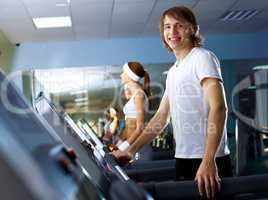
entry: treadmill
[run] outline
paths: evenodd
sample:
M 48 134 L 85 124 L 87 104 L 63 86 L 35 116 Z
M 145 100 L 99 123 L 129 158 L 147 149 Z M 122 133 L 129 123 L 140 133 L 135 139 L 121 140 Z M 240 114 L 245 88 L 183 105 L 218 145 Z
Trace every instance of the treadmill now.
M 135 164 L 135 160 L 130 166 L 122 167 L 129 177 L 137 182 L 161 181 L 173 180 L 175 176 L 175 159 L 169 159 L 167 160 L 156 160 L 144 161 L 136 163 Z M 88 136 L 93 139 L 95 144 L 96 143 L 99 148 L 97 149 L 103 149 L 105 153 L 107 153 L 109 148 L 108 148 L 104 145 L 102 143 L 96 135 L 97 135 L 94 131 L 92 127 L 84 120 L 83 119 L 78 121 L 81 128 L 86 134 Z M 155 174 L 159 174 L 156 177 Z
M 127 169 L 127 168 L 122 169 L 116 162 L 114 158 L 110 153 L 109 148 L 100 141 L 92 127 L 84 120 L 79 120 L 79 126 L 74 123 L 74 122 L 68 114 L 60 108 L 56 108 L 47 98 L 41 95 L 35 100 L 34 104 L 37 111 L 57 133 L 62 140 L 69 148 L 74 148 L 81 159 L 80 159 L 87 172 L 92 171 L 94 178 L 101 189 L 102 187 L 106 192 L 112 180 L 110 179 L 116 178 L 115 175 L 121 180 L 127 181 L 129 177 L 134 180 L 140 182 L 172 180 L 175 177 L 174 160 L 148 161 Z M 96 165 L 101 165 L 105 172 L 111 172 L 105 175 L 109 179 L 102 178 L 101 180 L 99 175 L 94 172 Z M 155 177 L 155 173 L 161 174 Z M 91 161 L 95 161 L 95 163 Z
M 91 128 L 92 127 L 86 127 L 90 129 L 79 128 L 67 113 L 60 109 L 57 109 L 53 104 L 49 102 L 47 98 L 42 95 L 35 100 L 34 105 L 37 111 L 40 115 L 46 122 L 56 133 L 61 142 L 65 144 L 67 149 L 72 152 L 76 152 L 79 161 L 83 167 L 84 171 L 91 177 L 95 185 L 97 185 L 98 189 L 102 191 L 105 197 L 111 198 L 110 193 L 109 193 L 112 183 L 117 182 L 121 182 L 127 184 L 132 185 L 131 188 L 136 187 L 141 193 L 142 188 L 139 189 L 138 186 L 133 186 L 135 185 L 117 163 L 114 158 L 109 152 L 107 148 L 101 143 Z
M 57 139 L 54 131 L 43 123 L 42 119 L 35 113 L 25 99 L 10 81 L 6 77 L 1 71 L 0 74 L 0 91 L 1 95 L 0 102 L 0 128 L 1 132 L 0 149 L 0 176 L 1 174 L 0 185 L 1 199 L 10 200 L 24 199 L 39 200 L 47 199 L 48 200 L 66 200 L 77 199 L 81 200 L 88 199 L 92 200 L 99 199 L 103 199 L 104 195 L 94 184 L 89 177 L 84 174 L 80 164 L 72 157 L 61 142 Z
M 1 132 L 0 149 L 0 176 L 1 174 L 0 185 L 1 199 L 12 200 L 28 199 L 33 200 L 101 200 L 108 199 L 117 200 L 122 199 L 120 195 L 121 188 L 116 187 L 106 188 L 98 184 L 99 179 L 109 179 L 104 175 L 108 174 L 99 165 L 94 168 L 94 173 L 87 172 L 74 151 L 70 150 L 67 145 L 63 144 L 61 139 L 58 135 L 44 119 L 34 111 L 23 96 L 1 71 L 0 74 L 0 91 L 1 95 L 0 102 L 0 128 Z M 119 186 L 123 184 L 126 192 L 130 195 L 130 199 L 152 199 L 144 190 L 132 181 L 124 182 L 117 177 L 115 184 Z M 96 181 L 96 175 L 100 176 Z M 107 182 L 113 178 L 103 181 Z
M 247 175 L 259 173 L 268 173 L 268 167 L 267 163 L 268 159 L 268 151 L 265 152 L 264 150 L 268 145 L 267 141 L 268 135 L 268 69 L 263 69 L 259 70 L 256 70 L 251 74 L 240 81 L 234 88 L 232 92 L 232 110 L 236 117 L 236 133 L 235 131 L 236 139 L 236 173 L 239 175 Z

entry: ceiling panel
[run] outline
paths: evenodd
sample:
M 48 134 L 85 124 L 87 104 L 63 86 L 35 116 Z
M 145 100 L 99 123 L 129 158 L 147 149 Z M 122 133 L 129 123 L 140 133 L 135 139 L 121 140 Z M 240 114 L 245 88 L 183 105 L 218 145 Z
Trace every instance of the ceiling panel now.
M 71 5 L 79 5 L 86 4 L 90 4 L 94 3 L 92 4 L 100 3 L 113 4 L 114 2 L 114 0 L 71 0 Z
M 81 24 L 85 24 L 85 22 L 89 22 L 100 23 L 100 27 L 103 23 L 107 22 L 106 23 L 111 21 L 112 9 L 112 7 L 113 5 L 111 0 L 110 3 L 103 3 L 97 2 L 85 4 L 81 5 L 83 4 L 72 5 L 71 7 L 72 11 L 72 19 L 74 23 Z
M 204 33 L 212 32 L 214 25 L 218 23 L 220 21 L 220 17 L 235 4 L 237 0 L 231 0 L 221 1 L 219 4 L 219 1 L 211 0 L 207 0 L 205 1 L 200 1 L 194 6 L 193 10 L 196 16 L 198 24 L 200 25 L 200 29 L 201 33 L 206 34 Z M 232 27 L 226 27 L 224 23 L 223 24 L 216 26 L 219 28 L 217 33 L 221 32 L 223 33 L 232 29 Z M 208 13 L 212 13 L 210 14 L 208 16 Z
M 194 12 L 196 16 L 197 20 L 206 20 L 210 21 L 219 19 L 219 17 L 223 15 L 227 10 L 232 7 L 237 0 L 227 0 L 219 2 L 218 0 L 217 1 L 213 0 L 206 0 L 202 1 L 199 1 L 195 6 L 193 9 Z
M 153 7 L 155 0 L 148 0 L 144 1 L 123 1 L 119 2 L 115 1 L 113 12 L 114 15 L 127 15 L 138 16 L 137 13 L 142 14 L 146 14 L 150 13 Z
M 0 22 L 3 22 L 7 23 L 14 20 L 18 20 L 22 19 L 22 22 L 25 19 L 29 19 L 29 17 L 27 11 L 24 9 L 23 5 L 19 5 L 15 6 L 8 6 L 0 7 Z
M 110 37 L 129 37 L 129 35 L 133 36 L 135 37 L 143 34 L 144 28 L 144 23 L 140 24 L 132 24 L 130 27 L 129 24 L 115 24 L 111 26 Z
M 24 5 L 28 7 L 33 6 L 40 6 L 55 5 L 60 3 L 61 4 L 65 3 L 68 4 L 68 0 L 21 0 L 19 1 L 23 2 Z M 73 0 L 75 1 L 77 0 Z
M 0 0 L 0 28 L 12 42 L 21 42 L 42 41 L 68 39 L 87 39 L 121 37 L 131 37 L 159 35 L 159 19 L 164 10 L 174 6 L 184 5 L 192 8 L 196 15 L 202 33 L 229 33 L 246 32 L 267 31 L 268 7 L 268 0 L 207 0 L 70 0 L 70 5 L 67 0 Z M 33 25 L 31 16 L 38 17 L 64 16 L 69 14 L 72 18 L 73 27 L 66 29 L 49 29 L 38 32 Z M 259 9 L 260 13 L 250 20 L 243 23 L 237 22 L 228 23 L 220 21 L 220 17 L 228 10 L 239 10 L 242 9 Z M 62 6 L 55 6 L 60 3 Z
M 88 39 L 88 37 L 92 38 L 93 39 L 98 39 L 102 38 L 107 39 L 109 36 L 109 28 L 108 24 L 104 26 L 100 26 L 97 24 L 92 24 L 89 26 L 76 26 L 74 27 L 75 37 L 77 40 L 81 40 Z
M 37 36 L 38 38 L 42 40 L 47 41 L 51 38 L 53 38 L 53 40 L 61 39 L 62 40 L 70 39 L 74 39 L 74 34 L 72 30 L 72 28 L 70 28 L 66 27 L 68 28 L 53 28 L 53 30 L 45 29 L 40 29 L 36 30 Z
M 120 1 L 115 1 L 115 3 L 113 11 L 112 22 L 112 26 L 117 25 L 115 26 L 120 26 L 120 24 L 145 24 L 154 6 L 155 0 L 146 0 L 148 1 L 138 0 L 129 2 L 125 0 L 123 1 L 124 0 Z
M 29 21 L 25 20 L 24 21 L 18 20 L 13 20 L 11 26 L 10 23 L 1 23 L 0 26 L 2 30 L 9 40 L 13 42 L 13 43 L 17 43 L 31 41 L 35 40 L 36 34 L 33 24 L 29 19 Z
M 134 16 L 128 15 L 124 16 L 124 17 L 121 15 L 113 15 L 112 18 L 112 25 L 117 24 L 115 25 L 126 24 L 132 24 L 141 23 L 145 24 L 145 20 L 143 19 L 147 18 L 147 15 L 144 14 L 143 16 L 142 14 L 134 18 L 132 17 Z
M 240 0 L 231 8 L 234 10 L 242 10 L 255 9 L 259 9 L 261 10 L 265 8 L 266 7 L 268 7 L 268 1 L 257 0 L 253 1 L 255 0 Z
M 214 0 L 209 0 L 207 1 L 200 1 L 195 8 L 197 12 L 197 16 L 200 23 L 204 25 L 206 32 L 215 33 L 234 33 L 251 32 L 255 32 L 264 31 L 263 26 L 265 20 L 267 23 L 267 19 L 265 16 L 266 11 L 263 11 L 250 20 L 244 21 L 223 21 L 219 18 L 227 11 L 231 10 L 235 10 L 254 9 L 260 7 L 260 4 L 263 6 L 267 5 L 260 2 L 262 1 L 256 1 L 254 4 L 252 0 L 235 1 L 229 0 L 217 5 L 213 3 L 209 4 Z M 207 10 L 211 14 L 207 15 L 201 11 Z M 213 7 L 209 7 L 210 4 Z M 221 7 L 223 5 L 224 9 Z M 214 18 L 210 16 L 214 16 Z M 202 31 L 202 25 L 201 28 Z
M 257 14 L 256 17 L 257 18 L 262 18 L 267 20 L 268 22 L 268 8 L 267 7 L 261 11 L 259 11 L 261 12 Z
M 1 8 L 5 7 L 16 6 L 22 6 L 23 4 L 21 0 L 10 0 L 6 1 L 4 0 L 0 0 L 0 6 Z
M 35 18 L 36 17 L 53 17 L 66 16 L 70 16 L 69 8 L 68 6 L 60 7 L 53 5 L 47 5 L 45 10 L 43 7 L 44 6 L 37 5 L 32 6 L 28 7 L 28 11 L 31 17 Z

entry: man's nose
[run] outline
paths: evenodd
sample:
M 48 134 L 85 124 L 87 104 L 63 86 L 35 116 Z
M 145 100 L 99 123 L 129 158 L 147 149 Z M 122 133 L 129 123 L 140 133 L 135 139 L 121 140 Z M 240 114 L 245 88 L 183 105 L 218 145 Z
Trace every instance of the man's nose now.
M 170 33 L 175 34 L 177 33 L 177 30 L 175 26 L 173 26 L 172 28 L 171 26 Z

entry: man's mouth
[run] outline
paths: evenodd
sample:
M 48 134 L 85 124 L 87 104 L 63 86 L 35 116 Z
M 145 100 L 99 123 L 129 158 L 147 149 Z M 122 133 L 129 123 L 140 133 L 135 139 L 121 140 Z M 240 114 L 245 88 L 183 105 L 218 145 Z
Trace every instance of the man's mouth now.
M 174 42 L 181 41 L 181 37 L 179 36 L 175 36 L 177 37 L 169 37 L 168 40 L 172 42 Z

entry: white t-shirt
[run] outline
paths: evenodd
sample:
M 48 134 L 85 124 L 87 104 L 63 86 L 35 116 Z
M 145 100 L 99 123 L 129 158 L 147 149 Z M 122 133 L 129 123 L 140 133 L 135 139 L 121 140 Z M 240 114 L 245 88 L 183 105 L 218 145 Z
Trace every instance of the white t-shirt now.
M 207 128 L 207 123 L 209 108 L 208 103 L 204 96 L 201 84 L 202 80 L 207 77 L 211 77 L 216 78 L 222 81 L 222 79 L 219 62 L 216 56 L 211 52 L 203 48 L 196 47 L 191 50 L 183 60 L 179 63 L 176 62 L 170 69 L 167 76 L 165 93 L 168 97 L 169 101 L 171 118 L 173 127 L 173 131 L 176 143 L 176 147 L 175 158 L 203 158 L 205 147 Z M 217 157 L 226 155 L 230 153 L 227 142 L 226 124 L 225 124 L 222 138 L 216 155 Z

